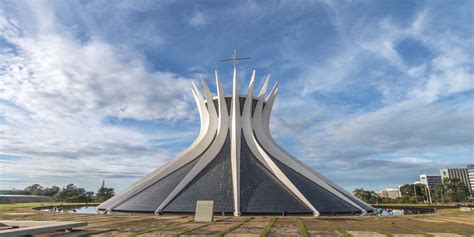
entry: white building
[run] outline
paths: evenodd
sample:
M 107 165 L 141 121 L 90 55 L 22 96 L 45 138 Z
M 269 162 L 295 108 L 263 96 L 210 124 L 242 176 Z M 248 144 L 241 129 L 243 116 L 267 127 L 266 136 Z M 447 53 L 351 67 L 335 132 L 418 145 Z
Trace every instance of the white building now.
M 470 191 L 471 192 L 472 192 L 470 180 L 468 174 L 468 169 L 466 168 L 448 168 L 440 170 L 442 180 L 443 182 L 445 178 L 456 178 L 463 182 Z
M 434 189 L 436 185 L 438 185 L 442 183 L 442 180 L 440 175 L 431 175 L 423 174 L 421 175 L 420 176 L 420 183 L 421 183 L 427 186 L 431 189 Z
M 394 199 L 400 197 L 401 197 L 399 190 L 400 189 L 393 189 L 388 188 L 381 190 L 378 194 L 380 197 L 385 198 L 389 198 Z
M 471 189 L 470 188 L 471 196 L 474 196 L 474 164 L 472 164 L 467 166 L 469 182 Z

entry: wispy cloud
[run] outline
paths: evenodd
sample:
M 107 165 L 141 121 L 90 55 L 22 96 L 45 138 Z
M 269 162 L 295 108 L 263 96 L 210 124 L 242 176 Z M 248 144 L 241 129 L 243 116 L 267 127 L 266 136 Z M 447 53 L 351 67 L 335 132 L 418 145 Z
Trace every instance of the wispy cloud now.
M 31 22 L 19 22 L 14 18 L 2 15 L 0 21 L 3 39 L 8 43 L 0 57 L 0 115 L 3 121 L 0 125 L 0 154 L 15 156 L 20 158 L 1 162 L 2 175 L 11 175 L 20 176 L 27 180 L 40 180 L 49 183 L 61 176 L 68 182 L 78 181 L 86 183 L 116 174 L 133 179 L 150 170 L 148 163 L 158 164 L 170 157 L 169 150 L 158 149 L 149 141 L 157 136 L 150 134 L 144 134 L 129 128 L 113 126 L 104 122 L 107 117 L 140 121 L 147 120 L 188 120 L 195 111 L 191 106 L 192 99 L 188 92 L 189 80 L 169 72 L 149 70 L 141 57 L 126 47 L 115 46 L 96 38 L 81 41 L 61 32 L 58 20 L 49 11 L 41 10 L 34 11 L 49 20 L 41 22 L 34 32 L 27 31 L 22 25 Z M 132 171 L 128 167 L 136 166 Z
M 292 101 L 287 98 L 277 100 L 281 105 L 272 126 L 279 139 L 284 142 L 283 137 L 295 137 L 287 146 L 316 167 L 332 167 L 327 174 L 336 179 L 347 179 L 338 174 L 354 177 L 347 173 L 352 169 L 359 169 L 358 173 L 373 169 L 393 170 L 393 172 L 384 172 L 385 185 L 393 185 L 407 179 L 415 179 L 421 172 L 436 173 L 436 169 L 450 163 L 471 162 L 474 138 L 472 90 L 472 50 L 467 50 L 465 42 L 472 42 L 472 34 L 466 36 L 463 31 L 455 33 L 436 17 L 443 13 L 429 5 L 414 13 L 412 19 L 402 23 L 397 19 L 386 17 L 376 20 L 372 17 L 360 17 L 355 21 L 338 4 L 330 6 L 334 16 L 332 21 L 343 39 L 337 43 L 339 50 L 324 60 L 308 61 L 304 58 L 296 59 L 294 66 L 303 69 L 298 83 L 290 86 L 294 89 L 303 91 L 301 101 L 307 101 L 305 108 L 318 107 L 317 111 L 324 111 L 323 116 L 319 113 L 299 112 L 286 108 L 292 106 Z M 431 170 L 416 166 L 409 168 L 400 163 L 423 164 Z M 401 50 L 401 42 L 408 42 L 411 50 Z M 405 158 L 415 154 L 417 158 Z M 451 157 L 454 152 L 459 157 Z
M 433 161 L 426 159 L 422 159 L 414 157 L 403 157 L 398 159 L 397 159 L 394 161 L 405 163 L 424 164 L 431 163 L 433 162 Z
M 189 19 L 188 22 L 191 26 L 196 27 L 201 27 L 201 26 L 209 24 L 209 20 L 207 14 L 206 16 L 203 12 L 196 10 L 193 14 Z
M 124 1 L 113 5 L 103 1 L 35 2 L 5 1 L 0 8 L 0 152 L 0 165 L 2 185 L 26 185 L 36 180 L 55 185 L 59 177 L 92 186 L 105 177 L 122 188 L 151 169 L 157 167 L 179 150 L 191 142 L 198 129 L 196 112 L 189 90 L 189 80 L 199 73 L 212 77 L 214 68 L 220 70 L 226 90 L 230 88 L 231 66 L 217 63 L 235 48 L 253 59 L 239 64 L 242 85 L 248 81 L 248 72 L 255 67 L 259 76 L 269 74 L 280 83 L 280 95 L 276 102 L 271 124 L 273 134 L 292 154 L 349 188 L 358 186 L 377 187 L 412 181 L 421 173 L 434 173 L 442 166 L 466 164 L 471 161 L 474 148 L 472 63 L 474 30 L 466 23 L 473 20 L 465 6 L 441 2 L 408 2 L 409 6 L 386 1 L 350 2 L 319 1 L 303 2 L 285 1 L 266 3 L 251 1 L 210 4 L 198 1 L 192 4 L 169 1 Z M 23 168 L 32 163 L 38 169 Z

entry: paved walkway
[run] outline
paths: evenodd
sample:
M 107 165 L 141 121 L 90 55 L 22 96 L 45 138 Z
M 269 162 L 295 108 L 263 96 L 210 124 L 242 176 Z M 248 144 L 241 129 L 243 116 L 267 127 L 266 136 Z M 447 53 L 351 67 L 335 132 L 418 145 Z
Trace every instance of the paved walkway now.
M 195 223 L 191 216 L 116 215 L 73 214 L 65 213 L 47 213 L 30 210 L 19 210 L 18 212 L 0 213 L 0 219 L 19 220 L 44 220 L 88 222 L 88 226 L 80 231 L 71 233 L 59 232 L 52 233 L 40 236 L 78 236 L 82 235 L 105 236 L 230 236 L 238 237 L 265 236 L 367 236 L 371 237 L 388 236 L 398 236 L 402 237 L 417 236 L 474 236 L 474 213 L 449 212 L 425 215 L 418 215 L 394 217 L 321 217 L 317 218 L 309 217 L 271 217 L 263 216 L 223 217 L 217 216 L 214 223 Z

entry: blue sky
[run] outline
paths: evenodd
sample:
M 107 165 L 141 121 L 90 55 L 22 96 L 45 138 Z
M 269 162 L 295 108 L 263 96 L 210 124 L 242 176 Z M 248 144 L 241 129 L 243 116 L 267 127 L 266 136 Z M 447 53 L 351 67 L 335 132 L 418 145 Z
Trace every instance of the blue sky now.
M 473 1 L 181 1 L 71 1 L 0 1 L 0 189 L 21 188 L 34 183 L 60 186 L 73 183 L 95 191 L 105 178 L 107 184 L 120 190 L 165 162 L 192 142 L 198 133 L 199 120 L 190 89 L 191 83 L 202 75 L 212 87 L 214 70 L 221 71 L 226 92 L 231 92 L 231 65 L 218 60 L 229 57 L 235 48 L 240 55 L 253 57 L 239 65 L 241 91 L 245 91 L 252 69 L 257 70 L 257 86 L 261 85 L 268 74 L 279 83 L 280 92 L 272 114 L 271 127 L 274 137 L 292 154 L 349 190 L 359 187 L 377 190 L 416 180 L 419 174 L 434 173 L 445 167 L 462 167 L 474 161 L 473 33 Z

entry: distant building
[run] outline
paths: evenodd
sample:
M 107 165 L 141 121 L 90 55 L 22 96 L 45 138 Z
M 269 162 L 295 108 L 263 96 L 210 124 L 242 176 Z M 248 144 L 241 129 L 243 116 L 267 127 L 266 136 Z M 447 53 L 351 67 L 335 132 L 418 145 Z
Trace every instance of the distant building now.
M 468 169 L 466 168 L 448 168 L 440 170 L 440 172 L 442 180 L 443 180 L 446 178 L 456 178 L 463 182 L 470 192 L 472 192 L 470 181 L 468 174 Z
M 439 175 L 429 175 L 423 174 L 421 175 L 420 176 L 420 183 L 421 183 L 427 186 L 431 189 L 434 189 L 435 186 L 441 184 L 442 182 L 441 176 Z
M 474 196 L 474 164 L 472 164 L 467 166 L 468 174 L 469 181 L 470 187 L 471 196 Z
M 389 198 L 394 199 L 400 197 L 401 197 L 399 190 L 400 189 L 392 189 L 388 188 L 383 190 L 378 193 L 377 193 L 380 197 L 385 198 Z

